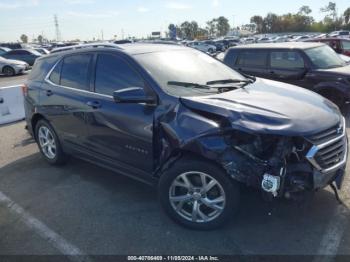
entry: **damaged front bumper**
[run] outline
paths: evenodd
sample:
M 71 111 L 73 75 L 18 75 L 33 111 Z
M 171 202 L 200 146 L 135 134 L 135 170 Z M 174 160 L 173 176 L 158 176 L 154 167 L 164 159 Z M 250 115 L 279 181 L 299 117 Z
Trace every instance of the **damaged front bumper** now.
M 275 150 L 270 158 L 264 161 L 245 151 L 239 147 L 235 147 L 235 152 L 226 153 L 225 160 L 223 165 L 226 170 L 233 178 L 250 186 L 260 187 L 266 192 L 270 193 L 275 197 L 290 197 L 301 192 L 321 189 L 335 182 L 340 190 L 344 179 L 348 155 L 348 141 L 346 133 L 346 129 L 345 118 L 341 123 L 317 134 L 312 136 L 303 138 L 305 142 L 303 149 L 298 149 L 291 141 L 286 138 L 282 138 L 276 145 Z M 231 157 L 233 161 L 228 161 Z
M 338 189 L 341 189 L 342 183 L 344 179 L 346 165 L 348 157 L 348 140 L 346 130 L 346 123 L 343 117 L 342 124 L 338 127 L 336 127 L 336 132 L 338 135 L 331 139 L 326 141 L 322 141 L 314 145 L 309 151 L 306 156 L 307 159 L 312 165 L 315 169 L 314 176 L 314 188 L 322 188 L 334 181 L 336 182 Z M 332 132 L 332 129 L 328 131 L 328 132 Z

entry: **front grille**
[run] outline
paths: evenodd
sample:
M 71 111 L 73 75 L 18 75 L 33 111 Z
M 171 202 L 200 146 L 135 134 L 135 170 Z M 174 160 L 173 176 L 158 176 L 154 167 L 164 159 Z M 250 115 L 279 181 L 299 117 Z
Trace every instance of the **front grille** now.
M 308 137 L 307 138 L 308 141 L 315 145 L 318 145 L 324 143 L 337 137 L 341 134 L 343 133 L 343 126 L 342 124 L 338 124 L 328 129 L 313 135 Z
M 343 160 L 345 156 L 346 150 L 346 139 L 343 138 L 321 149 L 316 153 L 315 158 L 315 159 L 319 165 L 322 169 L 327 169 L 337 164 Z
M 347 156 L 347 140 L 345 123 L 345 119 L 343 119 L 342 123 L 335 126 L 324 131 L 314 135 L 306 138 L 309 141 L 314 145 L 307 154 L 307 158 L 313 166 L 323 173 L 328 173 L 345 164 Z

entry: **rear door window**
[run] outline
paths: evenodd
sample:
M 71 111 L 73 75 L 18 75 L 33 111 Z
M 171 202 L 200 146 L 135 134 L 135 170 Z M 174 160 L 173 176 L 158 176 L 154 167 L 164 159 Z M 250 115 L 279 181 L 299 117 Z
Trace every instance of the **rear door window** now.
M 134 71 L 126 61 L 119 57 L 114 55 L 108 54 L 99 54 L 98 57 L 96 67 L 95 88 L 95 92 L 106 95 L 112 96 L 114 91 L 115 91 L 131 87 L 144 87 L 144 82 L 142 78 Z
M 64 58 L 62 67 L 61 72 L 61 78 L 60 83 L 62 86 L 89 91 L 89 72 L 92 55 L 90 54 L 80 54 L 76 55 L 68 56 Z
M 254 50 L 248 50 L 246 51 L 241 51 L 237 58 L 236 65 L 244 67 L 266 67 L 268 54 L 266 51 Z
M 305 66 L 304 61 L 300 54 L 298 52 L 292 51 L 273 51 L 272 50 L 270 58 L 271 68 L 284 69 L 292 69 L 290 70 L 297 69 L 303 69 Z

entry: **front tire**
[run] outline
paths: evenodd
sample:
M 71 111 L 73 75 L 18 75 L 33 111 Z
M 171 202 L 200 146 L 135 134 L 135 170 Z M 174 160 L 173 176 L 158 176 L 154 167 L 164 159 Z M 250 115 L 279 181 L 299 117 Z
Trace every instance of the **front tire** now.
M 43 120 L 39 120 L 35 127 L 35 135 L 37 143 L 39 147 L 40 151 L 47 162 L 52 165 L 63 165 L 66 161 L 66 156 L 63 151 L 59 140 L 57 135 L 53 128 L 48 121 L 41 119 Z
M 161 176 L 159 184 L 159 191 L 160 203 L 167 214 L 174 220 L 184 226 L 192 229 L 203 230 L 209 230 L 217 228 L 224 225 L 233 215 L 238 208 L 239 198 L 239 185 L 232 181 L 225 172 L 215 165 L 203 160 L 188 158 L 182 158 L 177 163 Z
M 14 69 L 15 68 L 13 68 L 10 66 L 5 66 L 3 69 L 3 74 L 6 76 L 14 76 L 16 73 Z

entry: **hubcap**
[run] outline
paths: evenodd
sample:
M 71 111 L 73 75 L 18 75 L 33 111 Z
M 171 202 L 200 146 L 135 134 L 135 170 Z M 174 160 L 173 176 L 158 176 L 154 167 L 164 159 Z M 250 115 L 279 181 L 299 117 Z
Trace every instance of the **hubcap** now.
M 5 68 L 4 72 L 5 74 L 5 75 L 9 76 L 13 75 L 13 71 L 9 68 Z
M 216 219 L 223 211 L 225 207 L 226 201 L 225 193 L 222 186 L 216 179 L 205 173 L 192 171 L 179 175 L 173 182 L 169 190 L 169 197 L 171 205 L 177 214 L 189 221 L 200 223 L 205 223 Z
M 38 134 L 39 143 L 42 150 L 42 151 L 46 157 L 50 159 L 54 159 L 56 155 L 56 145 L 54 137 L 50 130 L 46 127 L 45 126 L 41 126 L 39 129 Z

